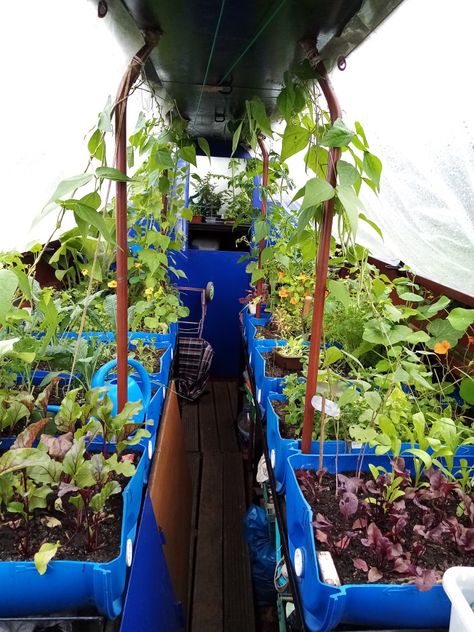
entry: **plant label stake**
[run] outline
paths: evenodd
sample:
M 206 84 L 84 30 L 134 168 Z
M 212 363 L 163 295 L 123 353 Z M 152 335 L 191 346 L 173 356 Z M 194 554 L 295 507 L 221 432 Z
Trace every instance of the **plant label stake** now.
M 262 154 L 263 162 L 262 185 L 264 190 L 261 196 L 261 214 L 264 219 L 266 216 L 267 208 L 266 189 L 268 185 L 269 163 L 269 154 L 262 136 L 258 136 L 258 141 Z M 256 317 L 260 319 L 261 313 L 261 298 L 263 294 L 263 279 L 259 278 L 257 282 L 257 293 L 260 299 L 256 307 Z M 259 243 L 258 269 L 261 269 L 261 253 L 265 246 L 265 241 L 263 238 Z

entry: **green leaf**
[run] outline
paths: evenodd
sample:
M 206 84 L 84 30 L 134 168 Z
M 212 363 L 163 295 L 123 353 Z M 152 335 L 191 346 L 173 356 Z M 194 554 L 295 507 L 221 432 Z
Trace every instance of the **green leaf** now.
M 357 233 L 359 211 L 363 209 L 363 205 L 356 194 L 353 188 L 340 185 L 336 187 L 337 196 L 346 213 L 352 235 L 355 237 Z
M 238 126 L 234 132 L 233 134 L 232 145 L 232 154 L 233 156 L 239 144 L 240 139 L 243 125 L 243 120 Z
M 40 575 L 44 575 L 47 569 L 49 562 L 53 559 L 57 552 L 60 546 L 60 542 L 58 540 L 55 544 L 51 543 L 45 543 L 41 546 L 39 550 L 34 556 L 34 563 L 37 570 Z
M 303 150 L 309 142 L 311 134 L 308 130 L 297 125 L 287 125 L 282 138 L 281 160 L 285 160 L 291 156 Z
M 374 391 L 369 391 L 364 394 L 364 398 L 372 411 L 376 411 L 380 408 L 382 401 L 380 396 L 378 392 Z
M 171 155 L 169 150 L 165 148 L 160 148 L 156 153 L 154 157 L 154 161 L 156 164 L 169 169 L 174 167 L 174 162 Z
M 63 208 L 73 211 L 75 215 L 88 225 L 92 226 L 99 231 L 106 241 L 111 241 L 111 236 L 104 220 L 104 215 L 87 204 L 87 200 L 84 198 L 80 200 L 73 199 L 62 202 Z
M 284 87 L 281 91 L 277 98 L 277 106 L 279 111 L 285 120 L 289 121 L 293 114 L 294 97 L 294 93 L 288 88 Z
M 462 398 L 467 404 L 474 405 L 474 378 L 470 377 L 466 377 L 461 380 L 460 385 L 460 394 Z
M 454 308 L 450 313 L 447 318 L 447 319 L 454 329 L 463 332 L 471 325 L 474 323 L 474 309 Z
M 356 121 L 355 124 L 355 128 L 356 132 L 360 137 L 361 138 L 365 148 L 368 148 L 368 144 L 366 136 L 363 128 L 360 122 Z
M 436 343 L 446 340 L 454 348 L 463 334 L 459 331 L 453 328 L 449 321 L 444 319 L 435 319 L 428 324 L 427 329 L 429 333 L 433 336 L 428 344 L 429 348 L 433 349 Z
M 109 180 L 123 182 L 128 182 L 132 180 L 126 174 L 119 170 L 115 168 L 106 166 L 102 166 L 97 168 L 95 173 L 97 178 L 104 178 Z
M 347 128 L 342 119 L 338 118 L 333 125 L 323 136 L 320 143 L 332 147 L 343 147 L 349 145 L 355 134 L 351 129 Z
M 348 307 L 350 304 L 350 294 L 348 289 L 347 284 L 341 281 L 330 279 L 327 283 L 327 287 L 330 296 L 339 302 L 345 307 Z
M 411 448 L 404 451 L 411 454 L 422 461 L 426 468 L 430 468 L 432 465 L 432 459 L 428 453 L 418 448 Z
M 209 144 L 205 137 L 198 137 L 197 141 L 199 146 L 206 156 L 208 157 L 209 161 L 211 161 L 211 156 Z
M 332 198 L 335 193 L 333 187 L 327 182 L 316 177 L 314 177 L 306 182 L 304 196 L 300 211 L 302 211 L 309 207 L 318 206 L 323 202 Z
M 327 367 L 336 362 L 340 360 L 343 356 L 342 351 L 338 348 L 334 346 L 331 346 L 325 350 L 324 355 L 323 367 Z
M 268 138 L 272 138 L 272 133 L 271 124 L 264 105 L 262 101 L 258 96 L 254 96 L 250 102 L 252 115 L 256 122 L 258 127 L 264 135 L 265 134 Z
M 4 323 L 6 317 L 12 306 L 14 296 L 18 286 L 18 278 L 12 270 L 2 268 L 0 271 L 0 323 Z
M 363 165 L 364 170 L 367 175 L 370 179 L 376 186 L 378 191 L 380 187 L 380 180 L 382 169 L 382 164 L 379 158 L 368 151 L 364 152 Z
M 337 172 L 339 177 L 339 181 L 341 185 L 346 186 L 352 186 L 360 179 L 360 175 L 356 168 L 351 164 L 343 160 L 339 160 L 337 164 Z
M 0 476 L 9 472 L 13 472 L 28 467 L 39 466 L 45 462 L 45 456 L 47 457 L 43 451 L 36 448 L 19 448 L 17 449 L 11 449 L 0 457 Z
M 403 300 L 407 301 L 408 302 L 421 302 L 424 300 L 423 297 L 411 292 L 404 292 L 399 294 L 399 297 Z
M 89 140 L 88 145 L 88 149 L 91 157 L 96 158 L 101 162 L 104 160 L 105 154 L 105 145 L 103 137 L 103 133 L 98 129 L 96 129 Z
M 429 341 L 430 340 L 430 336 L 424 331 L 413 331 L 413 332 L 407 335 L 405 340 L 411 344 L 424 343 L 425 343 Z
M 363 220 L 365 222 L 374 229 L 381 238 L 383 240 L 384 240 L 382 231 L 378 225 L 373 221 L 368 218 L 365 214 L 361 213 L 359 213 L 359 219 Z
M 180 154 L 183 159 L 187 162 L 191 163 L 192 165 L 197 166 L 196 159 L 196 149 L 194 145 L 190 144 L 191 145 L 186 145 L 181 148 L 180 150 Z
M 305 162 L 308 166 L 316 175 L 322 179 L 326 179 L 327 171 L 327 167 L 329 159 L 329 154 L 328 150 L 324 148 L 319 145 L 311 145 L 305 157 Z
M 429 318 L 444 309 L 448 306 L 450 302 L 449 298 L 445 296 L 441 296 L 438 300 L 430 305 L 424 306 L 419 307 L 419 315 L 425 318 Z
M 259 219 L 254 222 L 254 238 L 255 242 L 259 242 L 267 238 L 269 234 L 270 230 L 270 225 L 267 220 Z
M 58 184 L 56 189 L 48 202 L 39 215 L 35 218 L 34 223 L 35 224 L 46 215 L 57 209 L 58 204 L 61 199 L 72 194 L 77 189 L 89 183 L 93 179 L 93 174 L 85 174 L 81 174 L 62 181 Z

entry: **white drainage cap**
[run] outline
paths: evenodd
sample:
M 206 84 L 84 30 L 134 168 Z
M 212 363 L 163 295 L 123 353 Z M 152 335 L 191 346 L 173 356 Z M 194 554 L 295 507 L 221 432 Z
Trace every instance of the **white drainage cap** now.
M 276 460 L 276 453 L 275 449 L 272 449 L 270 455 L 270 459 L 271 465 L 273 469 L 275 468 Z
M 130 567 L 132 563 L 133 555 L 133 545 L 132 541 L 129 537 L 127 540 L 126 547 L 126 563 L 128 567 Z
M 303 552 L 301 548 L 296 548 L 294 552 L 294 567 L 297 577 L 302 577 L 303 575 L 304 563 L 303 556 Z
M 151 461 L 153 455 L 153 451 L 152 440 L 148 441 L 148 456 Z

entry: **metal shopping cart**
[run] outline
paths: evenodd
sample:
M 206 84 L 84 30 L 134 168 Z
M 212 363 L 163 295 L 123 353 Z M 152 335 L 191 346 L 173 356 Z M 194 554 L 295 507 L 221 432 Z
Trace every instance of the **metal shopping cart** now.
M 203 393 L 208 382 L 214 351 L 211 345 L 202 336 L 208 303 L 214 299 L 214 286 L 210 281 L 205 288 L 195 288 L 181 286 L 177 288 L 182 294 L 193 293 L 199 293 L 201 316 L 200 320 L 186 319 L 181 319 L 178 323 L 177 358 L 175 374 L 176 378 L 176 388 L 180 396 L 190 400 L 195 400 Z

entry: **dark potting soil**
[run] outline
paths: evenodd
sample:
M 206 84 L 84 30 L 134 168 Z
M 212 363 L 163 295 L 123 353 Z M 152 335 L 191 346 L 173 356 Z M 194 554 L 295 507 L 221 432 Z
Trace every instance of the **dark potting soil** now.
M 67 394 L 69 390 L 72 390 L 81 386 L 77 382 L 73 380 L 70 386 L 68 380 L 63 384 L 58 384 L 54 386 L 49 397 L 48 401 L 48 405 L 55 405 L 60 406 L 63 400 Z M 84 394 L 84 390 L 82 389 L 78 393 L 76 397 L 76 402 L 82 405 L 85 401 Z M 44 387 L 35 386 L 33 390 L 33 394 L 36 399 L 44 389 Z
M 275 365 L 273 353 L 272 351 L 269 352 L 261 352 L 262 357 L 266 360 L 265 371 L 265 375 L 268 377 L 285 377 L 291 373 L 291 371 L 287 369 L 281 367 L 276 364 Z
M 270 322 L 264 326 L 256 326 L 256 337 L 264 339 L 280 339 L 281 335 L 277 332 L 274 325 Z
M 279 421 L 279 428 L 282 438 L 287 439 L 300 439 L 300 434 L 296 428 L 285 422 L 285 418 L 287 411 L 287 403 L 284 401 L 272 400 L 272 405 L 278 417 Z
M 368 584 L 368 573 L 354 567 L 353 560 L 363 559 L 369 567 L 377 567 L 383 574 L 382 578 L 372 583 L 383 583 L 394 584 L 413 583 L 414 579 L 400 574 L 392 569 L 393 561 L 377 564 L 377 559 L 372 549 L 363 545 L 360 540 L 367 537 L 365 528 L 360 528 L 357 521 L 366 519 L 365 513 L 360 506 L 357 512 L 349 517 L 346 522 L 340 512 L 339 503 L 341 497 L 336 497 L 336 475 L 326 473 L 323 478 L 323 488 L 317 500 L 309 498 L 304 494 L 313 511 L 313 521 L 319 512 L 335 526 L 330 530 L 334 540 L 341 542 L 345 532 L 349 531 L 353 535 L 348 546 L 337 553 L 331 551 L 341 584 Z M 417 564 L 423 568 L 438 571 L 441 578 L 443 571 L 452 566 L 474 566 L 474 551 L 460 553 L 452 542 L 447 541 L 437 544 L 429 540 L 424 540 L 425 550 Z M 413 532 L 414 526 L 423 524 L 423 510 L 412 502 L 406 500 L 407 523 L 400 535 L 403 551 L 410 552 L 415 538 Z M 389 515 L 382 513 L 376 524 L 385 536 L 395 524 Z M 459 501 L 454 498 L 450 504 L 448 516 L 456 516 L 456 511 Z M 323 543 L 319 542 L 314 533 L 317 550 L 330 550 Z M 363 472 L 360 477 L 365 481 L 371 480 L 371 476 Z M 356 472 L 348 473 L 343 474 L 349 478 L 355 476 Z M 316 473 L 312 471 L 307 472 L 317 481 Z M 363 493 L 357 492 L 358 499 L 366 498 Z
M 160 360 L 166 349 L 162 348 L 158 348 L 151 346 L 147 346 L 146 358 L 142 357 L 138 350 L 133 350 L 129 351 L 129 356 L 132 357 L 143 364 L 148 372 L 154 373 L 158 373 L 160 370 Z

